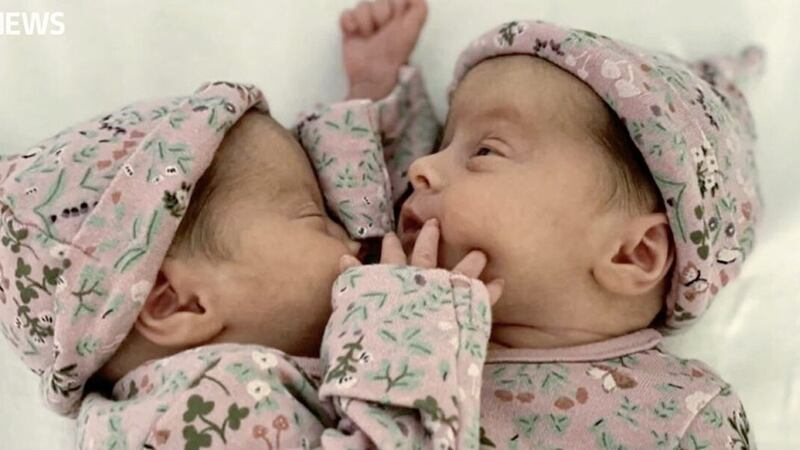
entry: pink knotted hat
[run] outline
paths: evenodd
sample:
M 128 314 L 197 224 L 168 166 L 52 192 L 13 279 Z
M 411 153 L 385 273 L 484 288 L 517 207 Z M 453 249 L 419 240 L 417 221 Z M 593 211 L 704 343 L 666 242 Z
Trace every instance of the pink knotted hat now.
M 0 157 L 0 288 L 0 328 L 26 365 L 41 376 L 41 388 L 46 404 L 60 414 L 73 415 L 77 411 L 86 381 L 112 356 L 131 329 L 154 282 L 190 198 L 193 187 L 207 168 L 228 129 L 251 107 L 266 113 L 269 109 L 260 91 L 249 85 L 218 82 L 203 85 L 191 96 L 136 103 L 65 130 L 23 153 Z

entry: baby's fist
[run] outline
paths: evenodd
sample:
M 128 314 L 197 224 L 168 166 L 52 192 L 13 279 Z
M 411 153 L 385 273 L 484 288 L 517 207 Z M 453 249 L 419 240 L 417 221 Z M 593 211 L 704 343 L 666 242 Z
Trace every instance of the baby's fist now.
M 349 82 L 348 98 L 365 98 L 377 101 L 389 94 L 397 82 L 399 69 L 407 63 L 416 43 L 427 16 L 427 5 L 425 0 L 375 0 L 369 2 L 364 0 L 354 8 L 343 12 L 340 21 L 343 38 L 343 59 Z

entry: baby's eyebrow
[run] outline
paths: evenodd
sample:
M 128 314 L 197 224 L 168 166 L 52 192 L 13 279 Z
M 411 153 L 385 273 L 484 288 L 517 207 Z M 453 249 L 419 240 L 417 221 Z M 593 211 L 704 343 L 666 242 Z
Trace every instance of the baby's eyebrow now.
M 520 121 L 523 116 L 522 112 L 514 105 L 508 104 L 503 104 L 501 105 L 497 105 L 490 108 L 486 111 L 479 114 L 483 117 L 491 119 L 509 119 L 513 121 Z

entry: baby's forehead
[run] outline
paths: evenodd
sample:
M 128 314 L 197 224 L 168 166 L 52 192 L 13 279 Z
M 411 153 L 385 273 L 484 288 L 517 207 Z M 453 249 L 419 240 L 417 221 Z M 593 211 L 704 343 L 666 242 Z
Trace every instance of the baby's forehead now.
M 473 67 L 460 82 L 454 93 L 451 111 L 451 116 L 479 116 L 484 120 L 498 117 L 516 119 L 535 125 L 564 128 L 582 128 L 605 118 L 608 113 L 603 100 L 587 85 L 577 78 L 547 61 L 528 55 L 514 55 L 488 59 Z
M 224 154 L 220 157 L 217 170 L 224 171 L 223 177 L 229 180 L 230 187 L 238 191 L 238 196 L 258 201 L 263 206 L 277 206 L 313 197 L 318 190 L 316 180 L 305 152 L 292 134 L 270 117 L 251 113 L 242 118 L 226 137 L 221 150 Z

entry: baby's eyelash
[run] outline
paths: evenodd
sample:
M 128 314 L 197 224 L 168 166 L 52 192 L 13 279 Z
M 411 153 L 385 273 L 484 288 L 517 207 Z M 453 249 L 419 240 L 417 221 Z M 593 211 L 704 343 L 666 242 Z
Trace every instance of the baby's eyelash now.
M 474 156 L 488 156 L 492 154 L 496 155 L 497 156 L 503 156 L 502 154 L 493 148 L 489 146 L 485 145 L 481 145 L 473 155 Z M 485 153 L 483 152 L 486 151 Z

